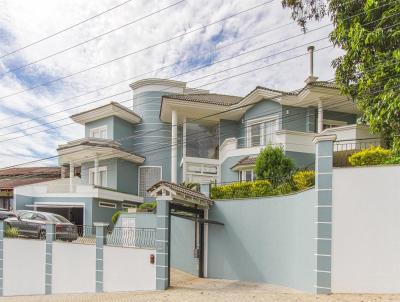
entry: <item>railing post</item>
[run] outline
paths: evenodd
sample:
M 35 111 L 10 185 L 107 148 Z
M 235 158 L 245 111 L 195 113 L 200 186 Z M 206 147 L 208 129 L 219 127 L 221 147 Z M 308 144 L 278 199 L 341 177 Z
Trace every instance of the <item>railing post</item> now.
M 156 218 L 157 216 L 156 245 L 156 290 L 164 290 L 168 288 L 169 284 L 169 202 L 172 198 L 168 196 L 163 196 L 161 197 L 157 197 L 157 211 Z
M 3 271 L 4 255 L 4 238 L 5 226 L 4 221 L 0 221 L 0 296 L 3 296 L 3 285 L 4 275 Z
M 52 294 L 52 267 L 53 259 L 52 255 L 53 247 L 53 242 L 55 239 L 55 224 L 51 223 L 47 224 L 46 225 L 46 247 L 45 249 L 46 253 L 45 264 L 46 262 L 45 273 L 45 294 L 47 295 Z
M 103 288 L 104 260 L 104 245 L 106 244 L 107 234 L 107 230 L 108 224 L 104 223 L 94 223 L 94 225 L 96 229 L 96 292 L 103 292 Z
M 317 212 L 316 231 L 316 246 L 315 250 L 316 264 L 316 281 L 315 286 L 317 294 L 327 294 L 331 293 L 331 268 L 332 258 L 331 254 L 332 246 L 332 180 L 333 158 L 333 143 L 336 139 L 336 135 L 323 135 L 314 137 L 314 142 L 316 145 L 316 163 L 315 168 L 316 176 L 315 187 L 317 198 L 316 208 Z

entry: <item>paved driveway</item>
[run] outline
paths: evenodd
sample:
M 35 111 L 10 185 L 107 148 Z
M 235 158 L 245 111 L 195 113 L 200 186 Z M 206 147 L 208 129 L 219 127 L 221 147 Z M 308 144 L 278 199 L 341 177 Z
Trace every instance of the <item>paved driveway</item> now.
M 40 296 L 24 297 L 12 297 L 0 298 L 0 302 L 68 302 L 107 302 L 131 302 L 201 302 L 253 302 L 257 301 L 270 302 L 343 302 L 389 302 L 400 301 L 400 295 L 342 295 L 318 296 L 302 293 L 286 288 L 264 284 L 258 284 L 224 280 L 202 279 L 195 278 L 189 275 L 174 272 L 172 286 L 172 288 L 163 292 L 144 292 L 122 293 L 85 294 Z

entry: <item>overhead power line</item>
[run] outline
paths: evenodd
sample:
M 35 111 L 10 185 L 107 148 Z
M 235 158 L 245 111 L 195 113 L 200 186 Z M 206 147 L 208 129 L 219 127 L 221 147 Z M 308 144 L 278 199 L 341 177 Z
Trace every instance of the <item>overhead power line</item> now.
M 8 56 L 16 53 L 27 48 L 40 43 L 51 38 L 76 27 L 107 13 L 120 7 L 132 1 L 133 0 L 128 0 L 126 1 L 121 3 L 108 9 L 97 14 L 65 28 L 54 33 L 50 35 L 44 37 L 31 43 L 25 45 L 10 52 L 0 56 L 0 60 Z

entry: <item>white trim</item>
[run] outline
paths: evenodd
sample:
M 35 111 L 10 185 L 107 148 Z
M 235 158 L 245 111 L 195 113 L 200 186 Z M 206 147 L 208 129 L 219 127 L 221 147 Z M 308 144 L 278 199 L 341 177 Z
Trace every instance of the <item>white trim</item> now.
M 135 204 L 122 203 L 122 208 L 125 209 L 137 208 L 137 205 Z
M 273 129 L 272 136 L 273 140 L 269 143 L 274 143 L 275 138 L 274 137 L 274 136 L 279 129 L 280 122 L 280 118 L 279 114 L 276 115 L 251 119 L 245 122 L 246 132 L 245 130 L 246 135 L 245 139 L 247 149 L 248 148 L 252 147 L 252 143 L 251 126 L 256 125 L 260 125 L 260 132 L 259 136 L 260 140 L 260 146 L 263 146 L 267 144 L 267 142 L 265 142 L 265 135 L 266 137 L 265 128 L 265 123 L 270 122 L 275 122 L 275 128 Z
M 117 208 L 117 204 L 116 203 L 101 201 L 99 201 L 98 204 L 99 207 L 106 208 L 111 208 L 115 209 Z
M 93 138 L 108 139 L 108 126 L 106 125 L 102 125 L 104 126 L 101 126 L 89 129 L 89 137 Z M 105 133 L 105 137 L 101 136 L 102 131 L 106 132 Z M 95 132 L 98 132 L 99 134 L 99 136 L 95 136 Z

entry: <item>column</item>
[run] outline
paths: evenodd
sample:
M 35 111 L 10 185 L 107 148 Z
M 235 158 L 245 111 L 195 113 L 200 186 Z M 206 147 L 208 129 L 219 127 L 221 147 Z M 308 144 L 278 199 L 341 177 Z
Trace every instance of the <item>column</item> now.
M 187 155 L 186 152 L 187 148 L 186 147 L 187 142 L 186 138 L 187 134 L 187 124 L 186 126 L 187 120 L 185 116 L 183 119 L 183 126 L 182 124 L 183 132 L 183 144 L 182 151 L 183 149 L 182 156 L 183 160 L 182 169 L 182 181 L 185 182 L 186 182 L 186 164 L 185 159 Z
M 96 292 L 103 292 L 104 287 L 103 286 L 104 263 L 104 246 L 106 243 L 107 230 L 108 224 L 102 223 L 94 223 L 96 234 Z
M 178 121 L 177 114 L 176 110 L 172 110 L 171 122 L 172 126 L 172 133 L 171 138 L 172 136 L 171 145 L 171 182 L 173 183 L 177 183 L 177 142 L 178 144 L 177 135 L 177 123 Z
M 53 258 L 52 253 L 53 242 L 55 239 L 56 234 L 55 229 L 55 224 L 49 223 L 51 224 L 46 224 L 46 255 L 45 262 L 46 260 L 45 269 L 45 294 L 47 295 L 52 294 L 52 262 Z
M 4 221 L 0 221 L 0 296 L 3 296 L 3 287 L 4 281 L 3 283 L 4 277 L 3 271 L 4 255 L 4 232 L 5 226 Z
M 336 139 L 336 135 L 325 136 L 318 136 L 314 138 L 314 142 L 316 145 L 316 168 L 315 166 L 316 178 L 315 186 L 317 197 L 316 210 L 317 210 L 316 233 L 316 247 L 315 251 L 316 263 L 315 274 L 316 272 L 316 282 L 315 286 L 317 294 L 326 294 L 331 293 L 331 268 L 332 258 L 331 254 L 332 244 L 332 179 L 333 157 L 333 143 Z
M 203 268 L 203 277 L 206 278 L 208 277 L 208 243 L 209 225 L 208 223 L 204 223 L 204 247 Z M 204 212 L 204 219 L 208 219 L 209 213 L 209 209 L 205 209 Z
M 74 172 L 74 163 L 72 160 L 69 165 L 69 185 L 70 189 L 69 187 L 70 192 L 73 192 L 73 182 L 75 173 Z
M 157 223 L 156 246 L 156 290 L 164 290 L 168 288 L 169 284 L 169 218 L 169 202 L 172 198 L 167 196 L 157 197 Z
M 317 127 L 318 133 L 321 133 L 323 130 L 323 104 L 321 100 L 319 100 L 318 105 L 318 116 Z
M 94 185 L 98 186 L 99 184 L 100 186 L 100 180 L 99 182 L 100 177 L 99 172 L 99 162 L 98 158 L 95 158 L 94 163 Z

